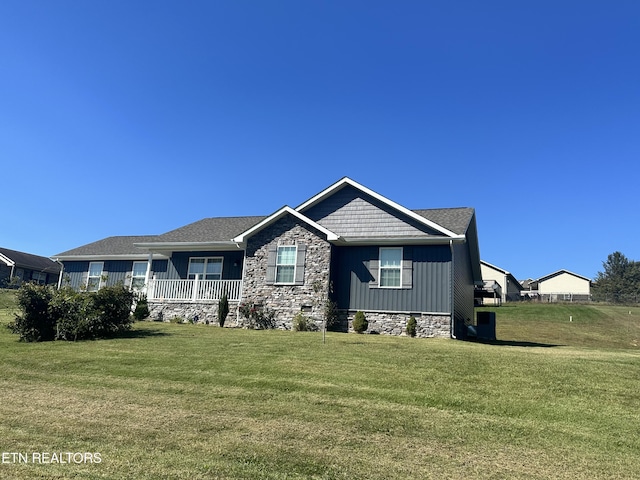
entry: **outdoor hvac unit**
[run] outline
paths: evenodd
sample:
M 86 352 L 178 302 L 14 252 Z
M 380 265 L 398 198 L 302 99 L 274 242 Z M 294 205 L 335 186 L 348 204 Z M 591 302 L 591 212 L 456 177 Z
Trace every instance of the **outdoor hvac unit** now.
M 478 339 L 487 340 L 496 340 L 496 316 L 495 312 L 477 312 L 477 316 L 476 335 Z

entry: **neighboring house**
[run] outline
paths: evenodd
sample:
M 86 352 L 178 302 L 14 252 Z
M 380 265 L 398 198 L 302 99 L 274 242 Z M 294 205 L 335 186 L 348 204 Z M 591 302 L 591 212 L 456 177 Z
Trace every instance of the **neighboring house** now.
M 20 283 L 25 282 L 35 282 L 41 284 L 55 284 L 58 282 L 61 268 L 60 264 L 56 263 L 49 258 L 4 248 L 0 248 L 0 287 L 8 286 L 10 282 Z
M 286 206 L 268 216 L 207 218 L 161 235 L 142 237 L 112 237 L 59 254 L 55 258 L 64 263 L 65 280 L 75 288 L 95 289 L 120 282 L 146 292 L 153 318 L 161 316 L 166 320 L 174 316 L 213 322 L 216 318 L 218 299 L 226 293 L 233 308 L 243 304 L 274 313 L 279 328 L 291 328 L 293 317 L 300 312 L 321 324 L 327 300 L 334 301 L 342 317 L 341 329 L 348 330 L 358 309 L 366 313 L 370 331 L 403 335 L 409 316 L 416 316 L 419 336 L 464 336 L 467 325 L 474 323 L 474 286 L 482 284 L 475 215 L 473 208 L 410 210 L 345 177 L 295 208 Z M 245 325 L 246 321 L 238 312 L 227 324 Z
M 567 270 L 560 270 L 538 279 L 533 285 L 537 285 L 536 295 L 543 301 L 553 302 L 562 301 L 589 301 L 591 297 L 590 289 L 591 281 L 589 278 L 573 273 Z
M 520 300 L 522 287 L 519 281 L 508 271 L 481 260 L 481 269 L 484 286 L 480 296 L 484 304 L 493 304 L 498 305 L 504 302 Z

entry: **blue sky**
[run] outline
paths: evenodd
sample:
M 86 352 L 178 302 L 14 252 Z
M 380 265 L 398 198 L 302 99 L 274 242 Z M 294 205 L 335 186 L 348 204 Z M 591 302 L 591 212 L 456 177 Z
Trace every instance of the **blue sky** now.
M 518 278 L 537 278 L 563 268 L 593 278 L 610 252 L 620 251 L 632 260 L 640 260 L 638 181 L 640 149 L 640 2 L 634 1 L 278 1 L 64 1 L 6 0 L 0 3 L 0 156 L 2 191 L 0 246 L 48 256 L 112 235 L 159 234 L 205 217 L 269 214 L 286 204 L 294 207 L 346 175 L 392 200 L 413 209 L 468 206 L 476 208 L 482 259 L 511 271 Z

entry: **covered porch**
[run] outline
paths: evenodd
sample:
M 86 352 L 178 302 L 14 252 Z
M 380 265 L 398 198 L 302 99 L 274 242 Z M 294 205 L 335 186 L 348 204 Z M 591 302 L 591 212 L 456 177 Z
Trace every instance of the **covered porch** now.
M 216 302 L 226 294 L 229 301 L 236 301 L 240 299 L 242 288 L 242 280 L 203 280 L 200 275 L 196 275 L 196 279 L 158 279 L 154 278 L 149 281 L 147 289 L 147 297 L 148 301 L 165 302 Z

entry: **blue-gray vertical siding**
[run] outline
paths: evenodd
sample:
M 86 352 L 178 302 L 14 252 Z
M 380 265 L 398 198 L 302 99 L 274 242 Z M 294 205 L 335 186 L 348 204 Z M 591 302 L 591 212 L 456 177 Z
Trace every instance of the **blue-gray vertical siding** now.
M 413 276 L 412 289 L 371 288 L 369 284 L 372 278 L 369 268 L 370 261 L 379 259 L 379 248 L 375 246 L 345 247 L 335 247 L 332 256 L 332 268 L 333 296 L 340 309 L 360 310 L 447 313 L 451 312 L 451 296 L 450 292 L 451 276 L 451 252 L 448 245 L 432 245 L 428 246 L 403 246 L 404 259 L 411 259 L 413 263 Z
M 131 275 L 134 260 L 103 260 L 103 274 L 106 278 L 105 286 L 110 286 L 127 283 L 131 281 L 127 277 Z M 85 287 L 87 279 L 90 261 L 64 261 L 63 285 L 68 285 L 75 289 L 81 289 Z M 168 263 L 167 260 L 153 260 L 152 265 L 152 271 L 160 278 L 166 278 L 167 267 Z M 145 260 L 136 260 L 140 262 Z
M 162 277 L 156 274 L 157 279 L 187 279 L 189 260 L 192 257 L 223 257 L 223 264 L 222 279 L 237 280 L 242 279 L 242 267 L 244 255 L 244 251 L 238 250 L 236 251 L 226 251 L 222 252 L 218 251 L 196 252 L 174 252 L 170 260 L 167 271 L 166 276 Z

